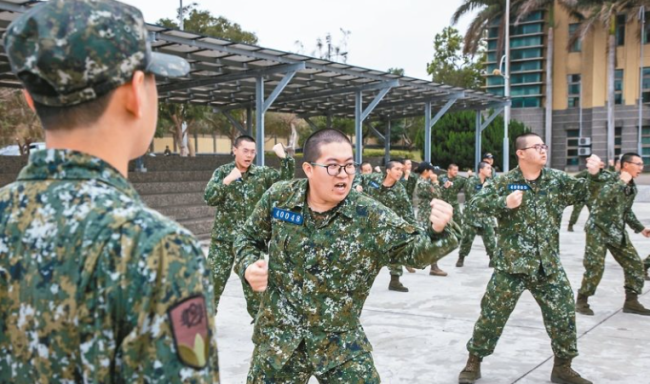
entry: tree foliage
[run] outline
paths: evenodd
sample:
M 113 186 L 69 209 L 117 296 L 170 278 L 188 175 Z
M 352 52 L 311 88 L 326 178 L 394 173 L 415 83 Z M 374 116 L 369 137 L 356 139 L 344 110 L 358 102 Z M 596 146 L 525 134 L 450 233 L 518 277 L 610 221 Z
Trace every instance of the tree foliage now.
M 441 33 L 436 34 L 434 41 L 434 56 L 432 62 L 428 63 L 427 70 L 428 74 L 432 76 L 432 81 L 449 85 L 466 88 L 473 89 L 479 88 L 483 85 L 484 81 L 481 75 L 482 65 L 484 60 L 473 60 L 470 56 L 462 54 L 463 46 L 463 38 L 455 28 L 451 27 L 445 27 Z M 479 57 L 484 58 L 483 53 Z
M 432 131 L 432 155 L 431 162 L 435 165 L 445 168 L 451 163 L 455 163 L 462 169 L 473 169 L 475 158 L 475 111 L 463 111 L 446 114 L 437 122 Z M 499 169 L 503 169 L 502 163 L 504 124 L 502 116 L 498 116 L 482 133 L 481 154 L 488 152 L 493 153 L 495 160 L 495 164 Z M 517 165 L 514 143 L 514 138 L 520 134 L 531 131 L 522 123 L 512 119 L 509 125 L 510 149 L 510 168 Z M 415 144 L 424 154 L 424 129 L 422 125 L 416 134 Z
M 14 89 L 0 89 L 0 147 L 17 144 L 22 145 L 28 144 L 34 142 L 43 141 L 44 134 L 40 121 L 35 114 L 28 106 L 20 90 Z

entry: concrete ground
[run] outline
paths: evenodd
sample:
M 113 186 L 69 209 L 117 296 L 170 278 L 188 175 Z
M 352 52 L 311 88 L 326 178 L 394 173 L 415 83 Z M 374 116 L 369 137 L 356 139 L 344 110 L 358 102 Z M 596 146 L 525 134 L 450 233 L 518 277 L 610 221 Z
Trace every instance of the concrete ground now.
M 398 293 L 386 290 L 389 279 L 388 270 L 383 270 L 377 278 L 366 304 L 361 321 L 374 348 L 373 356 L 383 383 L 457 383 L 457 378 L 467 359 L 466 343 L 478 318 L 480 301 L 491 274 L 482 242 L 478 237 L 463 268 L 456 268 L 457 251 L 441 261 L 439 266 L 450 273 L 448 277 L 429 277 L 428 270 L 404 275 L 403 282 L 410 289 L 410 293 Z M 597 294 L 589 301 L 597 315 L 590 317 L 577 314 L 579 357 L 574 360 L 574 368 L 585 377 L 597 383 L 650 383 L 650 318 L 621 313 L 624 296 L 622 268 L 608 254 L 605 273 Z M 483 361 L 481 384 L 525 383 L 549 383 L 553 357 L 549 339 L 544 329 L 540 310 L 530 294 L 525 291 L 510 319 L 494 354 Z M 251 340 L 252 326 L 246 310 L 239 278 L 233 274 L 223 295 L 217 318 L 221 377 L 224 384 L 244 384 L 253 347 Z M 588 212 L 583 212 L 573 234 L 566 231 L 571 208 L 565 211 L 561 235 L 561 256 L 575 293 L 579 287 L 583 271 L 582 262 L 585 238 L 583 228 Z M 641 256 L 646 257 L 650 252 L 650 240 L 631 232 L 631 238 Z M 650 226 L 650 203 L 637 203 L 634 208 L 641 221 Z M 639 300 L 650 308 L 650 294 L 645 294 Z

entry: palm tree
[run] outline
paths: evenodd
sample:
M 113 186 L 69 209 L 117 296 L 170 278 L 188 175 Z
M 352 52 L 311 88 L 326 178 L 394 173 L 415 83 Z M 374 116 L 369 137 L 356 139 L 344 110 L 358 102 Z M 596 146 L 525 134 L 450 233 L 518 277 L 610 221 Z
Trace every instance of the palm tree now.
M 646 0 L 562 0 L 563 4 L 569 8 L 573 16 L 581 21 L 580 26 L 570 38 L 568 43 L 568 47 L 572 46 L 576 41 L 581 40 L 589 33 L 602 26 L 608 33 L 607 67 L 607 159 L 613 159 L 615 155 L 614 150 L 614 134 L 615 74 L 616 40 L 617 15 L 624 14 L 627 18 L 626 22 L 631 22 L 639 13 L 641 6 L 650 6 L 650 1 Z

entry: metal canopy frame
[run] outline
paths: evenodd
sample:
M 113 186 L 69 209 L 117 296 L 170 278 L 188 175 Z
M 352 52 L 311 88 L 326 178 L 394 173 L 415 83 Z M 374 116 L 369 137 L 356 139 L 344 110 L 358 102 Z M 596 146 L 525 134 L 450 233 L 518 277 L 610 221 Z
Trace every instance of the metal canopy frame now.
M 309 117 L 327 116 L 329 128 L 334 117 L 355 119 L 356 150 L 355 161 L 362 162 L 362 123 L 372 115 L 373 120 L 388 122 L 385 137 L 389 137 L 390 121 L 406 117 L 422 116 L 425 112 L 427 137 L 430 138 L 433 126 L 446 112 L 460 110 L 481 111 L 506 102 L 505 98 L 480 91 L 458 88 L 423 80 L 282 51 L 148 24 L 149 38 L 154 51 L 183 57 L 191 64 L 191 70 L 187 77 L 180 79 L 157 78 L 159 98 L 168 102 L 204 105 L 224 113 L 228 119 L 239 131 L 252 134 L 252 108 L 256 114 L 256 135 L 258 148 L 257 164 L 264 165 L 264 116 L 266 112 L 293 113 L 305 119 L 315 128 Z M 0 0 L 0 35 L 4 33 L 8 25 L 20 13 L 27 11 L 38 2 L 19 0 Z M 21 84 L 10 71 L 4 47 L 0 45 L 0 87 L 21 88 Z M 247 116 L 245 129 L 227 112 L 234 110 L 246 110 Z M 425 159 L 431 161 L 430 139 L 426 140 Z M 430 115 L 433 110 L 439 111 L 434 117 Z

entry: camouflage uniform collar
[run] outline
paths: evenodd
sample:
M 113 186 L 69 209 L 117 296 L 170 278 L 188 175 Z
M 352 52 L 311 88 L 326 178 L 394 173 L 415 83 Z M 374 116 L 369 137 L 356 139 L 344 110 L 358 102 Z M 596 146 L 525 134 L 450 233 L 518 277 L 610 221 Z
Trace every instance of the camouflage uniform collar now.
M 251 164 L 245 173 L 247 174 L 254 175 L 262 168 L 254 164 Z M 231 170 L 235 168 L 236 168 L 236 162 L 234 161 L 229 164 Z
M 87 154 L 70 150 L 47 149 L 33 152 L 30 156 L 28 165 L 22 169 L 17 179 L 18 181 L 51 180 L 88 180 L 95 179 L 113 186 L 121 191 L 131 197 L 136 197 L 137 193 L 129 182 L 112 166 L 103 160 Z
M 308 189 L 308 179 L 303 179 L 296 182 L 296 187 L 292 195 L 285 203 L 285 206 L 289 208 L 300 208 L 301 210 L 306 206 L 306 202 Z M 336 210 L 348 218 L 353 218 L 356 210 L 351 196 L 353 192 L 351 190 L 347 197 L 336 207 L 332 208 L 332 210 Z
M 523 176 L 523 172 L 521 170 L 519 166 L 515 167 L 510 173 L 511 176 L 517 181 L 528 182 L 528 180 Z M 548 168 L 544 167 L 543 169 L 542 167 L 541 173 L 538 179 L 537 180 L 539 181 L 543 181 L 547 179 L 549 173 Z

